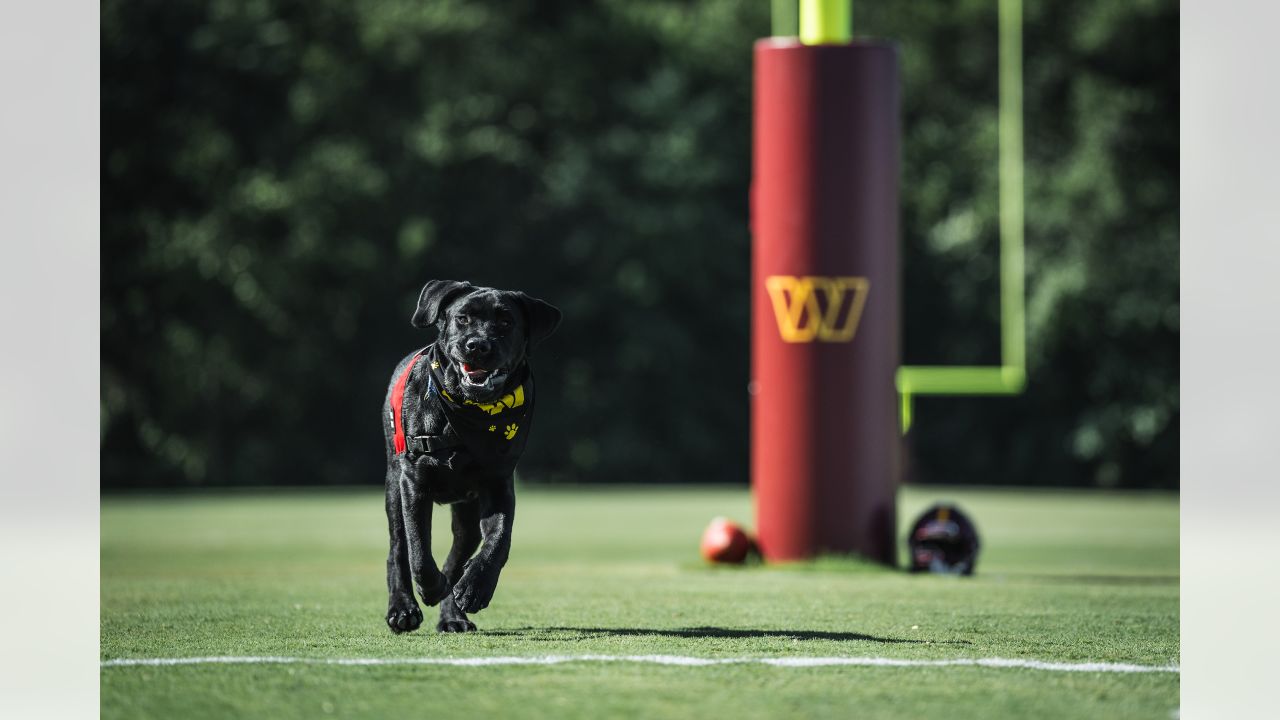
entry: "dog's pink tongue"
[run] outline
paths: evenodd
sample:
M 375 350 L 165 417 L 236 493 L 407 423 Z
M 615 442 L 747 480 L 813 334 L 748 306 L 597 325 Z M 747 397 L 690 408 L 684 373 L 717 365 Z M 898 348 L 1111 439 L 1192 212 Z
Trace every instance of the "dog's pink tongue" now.
M 482 378 L 488 374 L 487 370 L 473 366 L 468 363 L 463 362 L 461 365 L 462 370 L 470 377 L 474 378 L 478 377 Z

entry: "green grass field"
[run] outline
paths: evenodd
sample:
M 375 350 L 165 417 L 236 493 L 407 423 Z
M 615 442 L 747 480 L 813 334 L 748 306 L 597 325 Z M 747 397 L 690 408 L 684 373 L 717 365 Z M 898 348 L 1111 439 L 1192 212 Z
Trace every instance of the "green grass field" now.
M 975 518 L 985 543 L 975 578 L 913 576 L 844 559 L 778 567 L 708 568 L 697 557 L 699 533 L 714 514 L 751 522 L 749 494 L 729 489 L 523 489 L 519 494 L 512 555 L 492 606 L 474 617 L 480 633 L 441 636 L 428 629 L 396 637 L 385 628 L 385 514 L 377 491 L 281 492 L 162 497 L 105 497 L 102 502 L 101 658 L 260 656 L 372 658 L 580 655 L 680 655 L 710 658 L 846 656 L 927 659 L 992 657 L 1166 665 L 1179 664 L 1178 496 L 911 488 L 902 492 L 900 529 L 934 499 L 955 499 Z M 556 665 L 472 667 L 418 665 L 352 666 L 284 664 L 101 668 L 102 716 L 112 718 L 479 716 L 550 718 L 650 717 L 761 718 L 826 717 L 1080 717 L 1169 718 L 1179 705 L 1178 673 L 1127 674 L 976 667 L 775 667 L 752 664 L 688 667 L 582 662 Z M 447 512 L 436 509 L 436 557 L 447 549 Z

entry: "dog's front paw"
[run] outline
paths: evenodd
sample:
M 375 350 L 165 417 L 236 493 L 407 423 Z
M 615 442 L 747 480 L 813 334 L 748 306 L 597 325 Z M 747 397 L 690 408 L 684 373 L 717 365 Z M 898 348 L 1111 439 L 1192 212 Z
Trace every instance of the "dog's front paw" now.
M 437 624 L 436 628 L 438 632 L 445 633 L 460 633 L 477 631 L 476 625 L 466 618 L 463 617 L 459 618 L 440 619 Z
M 446 633 L 460 633 L 476 631 L 476 627 L 458 607 L 451 595 L 440 604 L 440 616 L 436 628 L 437 632 Z
M 425 584 L 419 584 L 417 587 L 418 593 L 424 603 L 429 606 L 434 606 L 449 595 L 450 591 L 448 580 L 445 575 L 437 570 L 433 578 L 428 579 Z
M 473 559 L 467 563 L 463 574 L 453 589 L 453 599 L 459 609 L 466 613 L 476 613 L 488 606 L 496 589 L 497 573 L 489 571 L 487 567 L 477 562 Z
M 423 620 L 423 615 L 416 601 L 411 597 L 401 595 L 390 598 L 386 619 L 389 628 L 396 633 L 410 632 L 419 628 Z

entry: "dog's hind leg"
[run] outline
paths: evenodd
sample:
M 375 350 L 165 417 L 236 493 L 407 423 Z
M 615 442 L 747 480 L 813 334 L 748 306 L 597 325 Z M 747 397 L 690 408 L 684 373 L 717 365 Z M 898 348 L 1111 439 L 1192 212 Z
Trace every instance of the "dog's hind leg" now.
M 477 502 L 469 502 L 451 505 L 453 543 L 444 565 L 443 571 L 451 587 L 459 580 L 465 563 L 480 545 L 481 539 L 479 508 Z M 438 632 L 461 632 L 474 631 L 476 627 L 458 606 L 451 593 L 440 603 L 440 617 L 436 628 Z
M 392 631 L 398 633 L 416 630 L 421 625 L 423 614 L 413 595 L 410 577 L 408 547 L 402 512 L 399 482 L 399 468 L 393 465 L 388 470 L 386 482 L 386 509 L 390 542 L 390 547 L 387 562 L 388 607 L 386 621 Z

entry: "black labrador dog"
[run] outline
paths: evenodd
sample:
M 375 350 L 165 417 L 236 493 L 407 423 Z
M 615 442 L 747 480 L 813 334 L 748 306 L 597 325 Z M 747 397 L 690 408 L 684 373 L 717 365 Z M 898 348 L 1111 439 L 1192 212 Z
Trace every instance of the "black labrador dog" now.
M 386 505 L 390 537 L 387 573 L 389 598 L 386 622 L 394 633 L 414 631 L 424 620 L 413 589 L 428 606 L 440 605 L 438 632 L 463 632 L 476 630 L 467 616 L 488 606 L 509 553 L 514 510 L 513 473 L 529 435 L 535 398 L 533 378 L 528 363 L 532 349 L 555 330 L 562 316 L 556 307 L 522 293 L 475 286 L 465 282 L 432 280 L 423 289 L 411 322 L 415 327 L 439 329 L 435 342 L 401 361 L 394 372 L 382 413 L 387 452 Z M 432 503 L 451 505 L 453 543 L 441 570 L 430 551 Z

